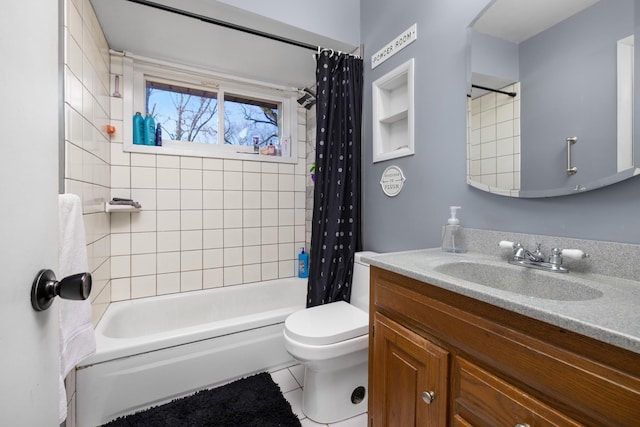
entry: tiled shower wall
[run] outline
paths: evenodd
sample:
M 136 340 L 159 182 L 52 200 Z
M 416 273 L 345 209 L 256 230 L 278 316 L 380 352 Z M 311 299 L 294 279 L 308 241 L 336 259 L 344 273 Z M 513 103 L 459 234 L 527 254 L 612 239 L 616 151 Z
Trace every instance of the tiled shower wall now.
M 111 212 L 111 301 L 116 301 L 261 281 L 294 276 L 298 249 L 305 245 L 306 165 L 306 110 L 299 108 L 298 113 L 298 164 L 292 164 L 134 153 L 123 152 L 123 135 L 117 131 L 111 138 L 111 197 L 133 198 L 142 204 L 142 211 L 133 213 Z M 112 97 L 111 123 L 122 130 L 123 118 L 122 99 Z M 113 55 L 111 61 L 111 80 L 122 73 L 121 57 Z
M 104 209 L 104 203 L 110 196 L 110 145 L 106 128 L 109 118 L 109 57 L 107 44 L 89 0 L 65 0 L 64 5 L 64 102 L 65 128 L 65 192 L 76 194 L 82 199 L 89 265 L 93 281 L 91 296 L 94 324 L 100 318 L 110 301 L 109 279 L 110 275 L 110 220 Z
M 516 97 L 512 97 L 499 93 L 491 92 L 467 102 L 468 126 L 468 154 L 468 172 L 471 179 L 477 183 L 490 187 L 492 191 L 510 193 L 510 191 L 517 193 L 520 188 L 520 82 L 501 89 L 510 92 L 516 92 Z
M 110 146 L 105 127 L 109 118 L 109 57 L 107 43 L 88 0 L 64 0 L 64 30 L 63 34 L 64 48 L 64 191 L 78 195 L 82 200 L 89 266 L 93 281 L 91 295 L 93 323 L 97 322 L 110 302 L 110 216 L 104 212 L 104 203 L 110 196 Z M 71 371 L 65 382 L 67 391 L 67 427 L 75 427 L 75 372 Z

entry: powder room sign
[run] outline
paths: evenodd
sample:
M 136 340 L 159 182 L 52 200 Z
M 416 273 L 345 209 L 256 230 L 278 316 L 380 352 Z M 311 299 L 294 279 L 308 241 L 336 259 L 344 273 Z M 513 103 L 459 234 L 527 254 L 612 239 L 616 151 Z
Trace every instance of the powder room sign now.
M 388 197 L 393 197 L 399 194 L 403 187 L 405 180 L 406 180 L 401 169 L 396 166 L 390 166 L 385 169 L 382 175 L 380 182 L 383 191 Z
M 373 69 L 391 57 L 417 39 L 417 24 L 414 24 L 377 52 L 371 57 L 371 69 Z

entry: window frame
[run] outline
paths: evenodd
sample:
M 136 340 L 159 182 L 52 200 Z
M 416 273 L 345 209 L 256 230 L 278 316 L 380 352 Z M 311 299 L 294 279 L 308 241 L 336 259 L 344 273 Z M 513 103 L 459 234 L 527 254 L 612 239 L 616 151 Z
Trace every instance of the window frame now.
M 260 82 L 217 74 L 187 66 L 178 65 L 132 55 L 127 53 L 123 58 L 123 151 L 127 152 L 244 160 L 298 164 L 298 110 L 296 89 L 270 85 Z M 218 129 L 224 129 L 224 119 L 223 106 L 225 93 L 236 96 L 276 103 L 281 107 L 278 122 L 281 138 L 289 138 L 291 153 L 289 157 L 254 154 L 253 147 L 224 144 L 220 144 L 224 132 L 219 132 L 219 144 L 205 144 L 182 141 L 163 140 L 163 146 L 134 145 L 132 139 L 132 117 L 138 111 L 146 115 L 146 84 L 147 78 L 152 81 L 163 82 L 217 93 L 219 110 L 218 119 Z

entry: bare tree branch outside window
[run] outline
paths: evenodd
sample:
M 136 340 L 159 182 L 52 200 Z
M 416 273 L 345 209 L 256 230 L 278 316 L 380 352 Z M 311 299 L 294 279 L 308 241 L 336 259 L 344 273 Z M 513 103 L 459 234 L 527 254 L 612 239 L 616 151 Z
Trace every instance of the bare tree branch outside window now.
M 218 144 L 218 115 L 221 104 L 217 98 L 217 93 L 204 90 L 188 88 L 160 82 L 148 81 L 146 89 L 147 110 L 161 126 L 166 138 L 176 141 L 187 141 L 211 144 Z M 260 147 L 278 143 L 279 131 L 279 105 L 272 102 L 249 99 L 232 95 L 225 95 L 224 106 L 224 123 L 223 138 L 225 144 L 252 146 L 254 137 L 258 138 Z

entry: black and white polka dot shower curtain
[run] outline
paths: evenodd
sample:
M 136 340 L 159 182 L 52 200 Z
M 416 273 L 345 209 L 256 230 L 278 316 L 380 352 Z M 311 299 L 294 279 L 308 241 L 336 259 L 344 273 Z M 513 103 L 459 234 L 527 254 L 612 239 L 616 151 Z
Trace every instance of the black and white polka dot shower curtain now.
M 343 300 L 350 301 L 354 254 L 362 247 L 360 224 L 361 210 L 360 184 L 361 180 L 361 147 L 363 64 L 361 59 L 350 55 L 323 50 L 318 56 L 316 72 L 317 86 L 316 121 L 316 173 L 310 256 L 307 307 Z

